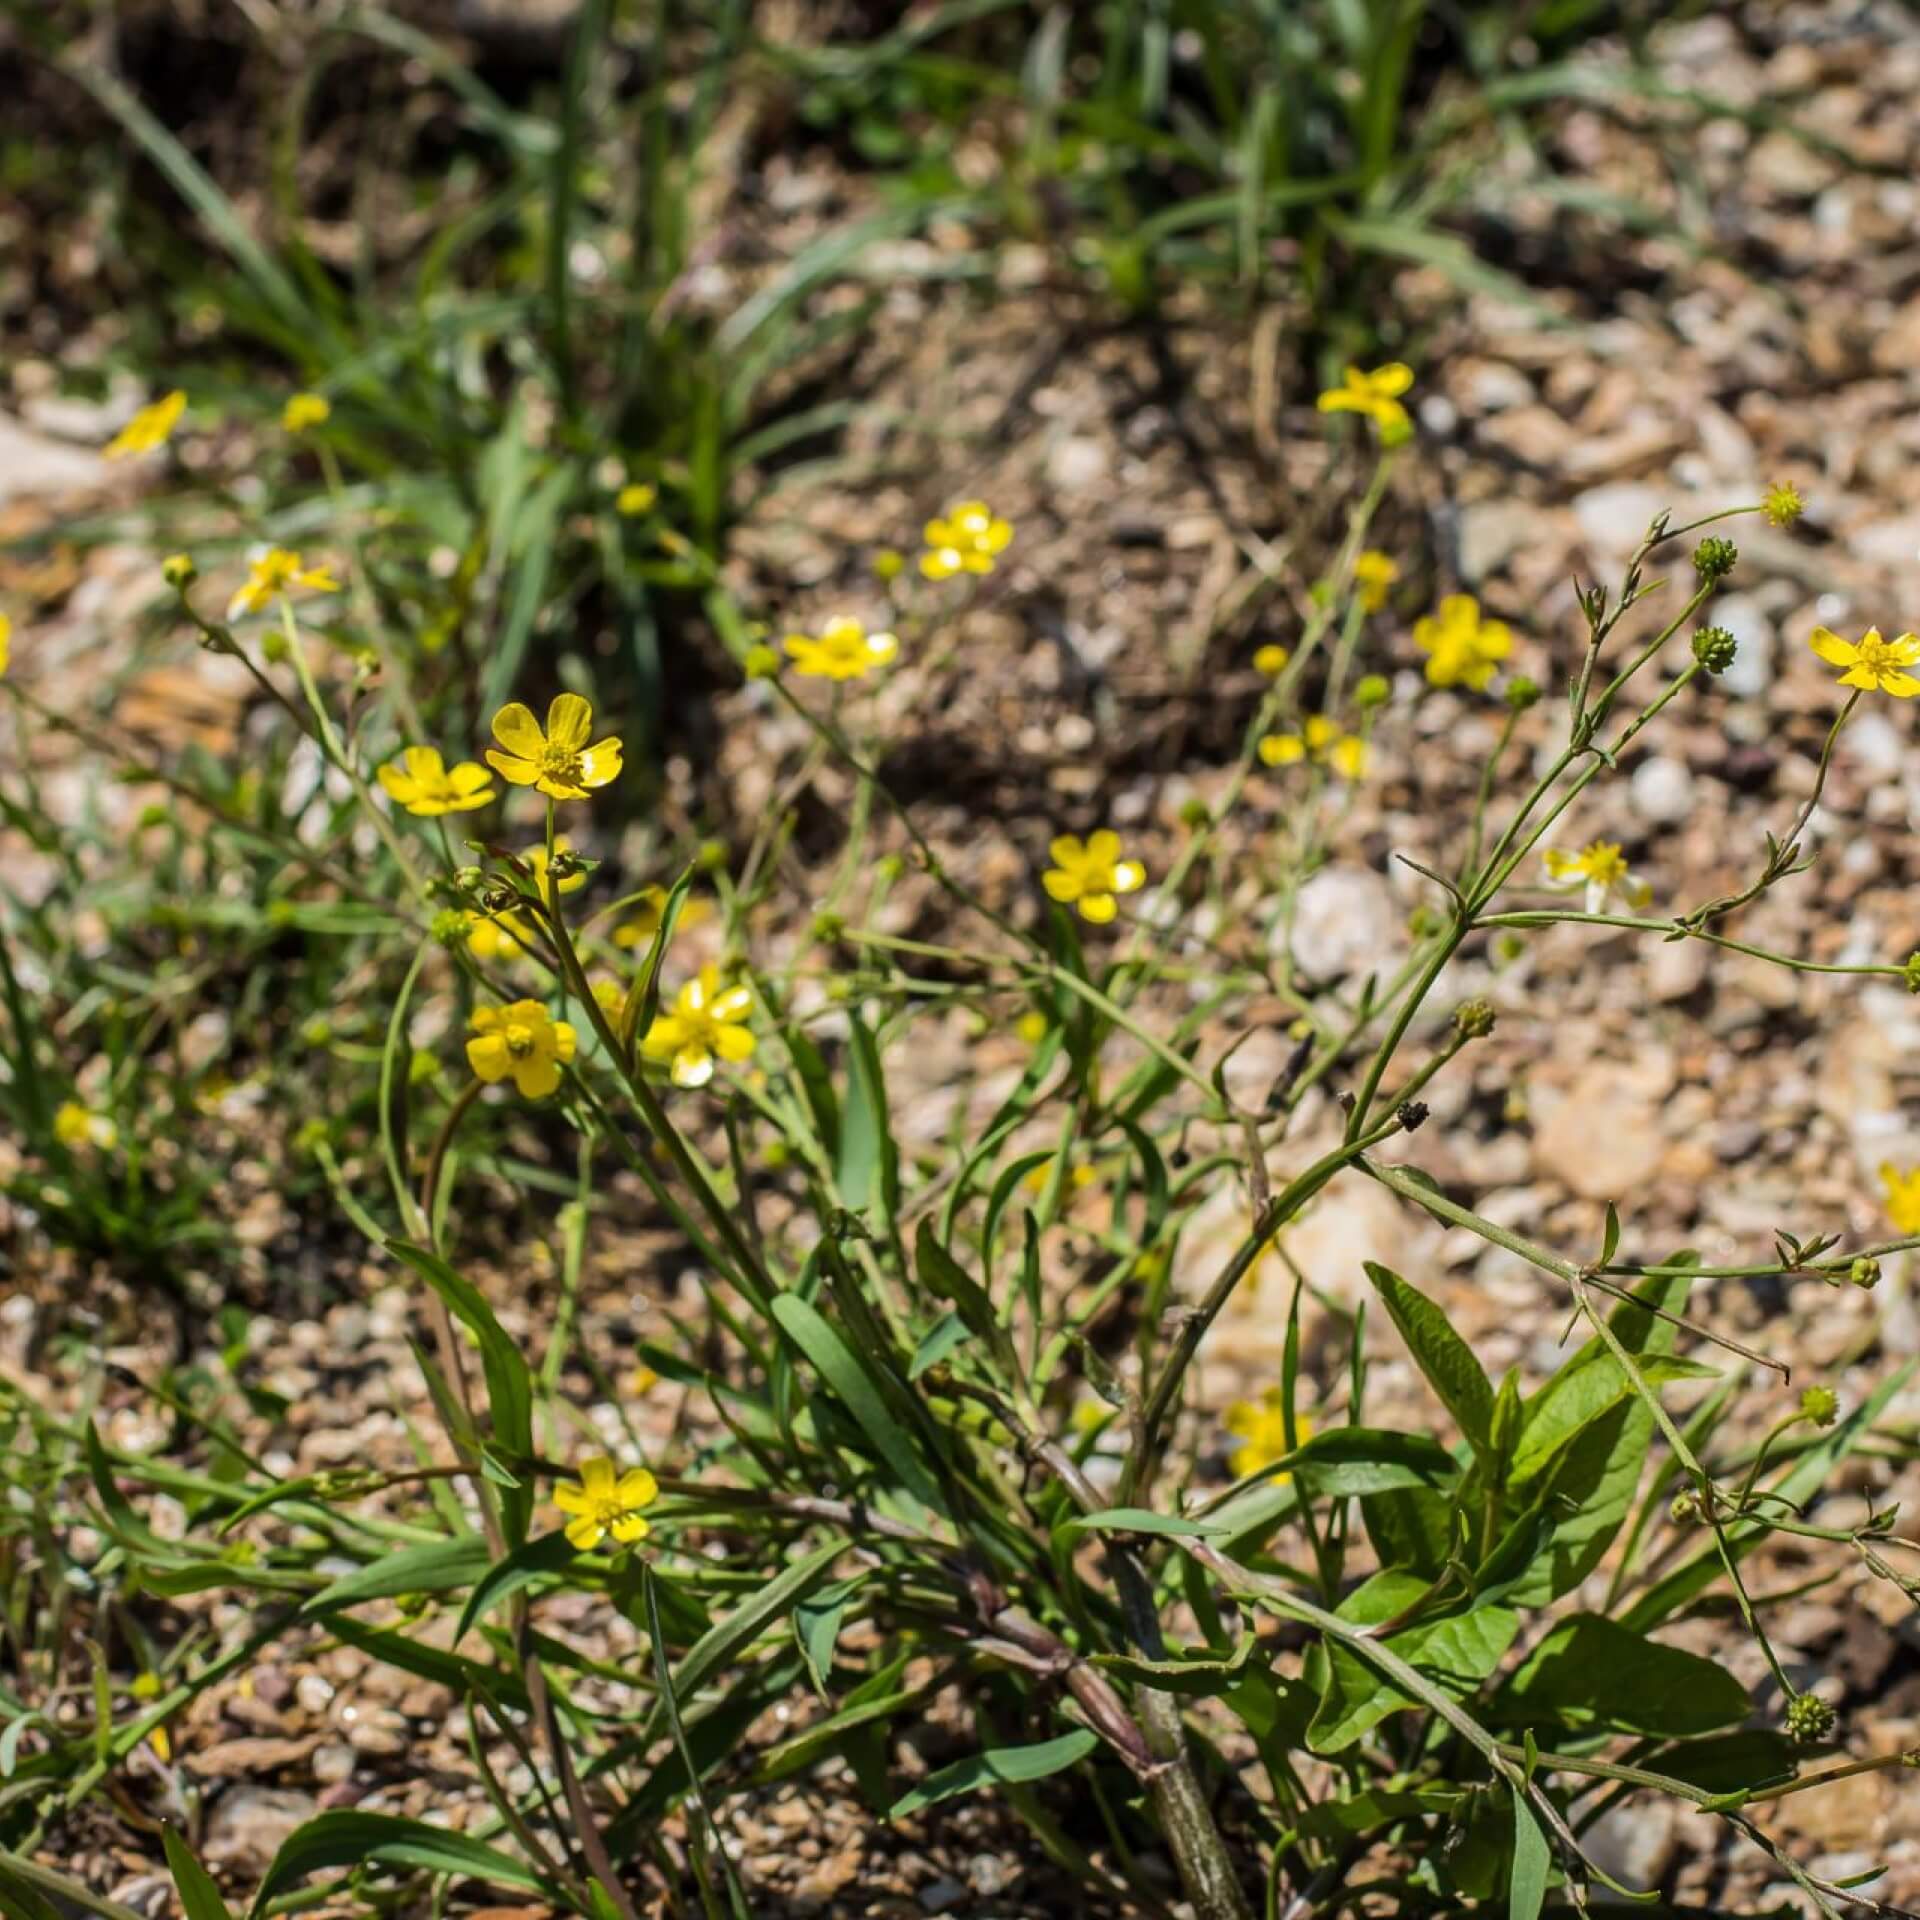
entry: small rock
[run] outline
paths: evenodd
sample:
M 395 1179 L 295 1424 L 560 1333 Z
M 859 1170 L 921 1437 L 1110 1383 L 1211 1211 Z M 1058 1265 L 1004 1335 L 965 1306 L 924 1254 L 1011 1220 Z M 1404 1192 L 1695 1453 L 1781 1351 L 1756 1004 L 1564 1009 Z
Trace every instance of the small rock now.
M 1657 1172 L 1665 1147 L 1657 1104 L 1612 1065 L 1600 1062 L 1583 1070 L 1541 1124 L 1534 1137 L 1535 1166 L 1579 1196 L 1596 1200 L 1622 1200 L 1643 1187 Z
M 1677 1848 L 1673 1810 L 1667 1803 L 1643 1796 L 1630 1803 L 1616 1806 L 1600 1817 L 1582 1836 L 1582 1846 L 1589 1859 L 1611 1878 L 1628 1887 L 1644 1891 L 1658 1887 L 1671 1866 Z
M 1626 556 L 1639 544 L 1654 516 L 1669 504 L 1660 490 L 1637 482 L 1620 482 L 1587 489 L 1574 498 L 1573 509 L 1582 536 L 1600 556 Z
M 288 1836 L 318 1813 L 320 1803 L 307 1792 L 242 1784 L 229 1788 L 214 1803 L 205 1828 L 204 1857 L 209 1862 L 257 1874 L 268 1866 Z
M 70 496 L 104 488 L 110 470 L 95 451 L 73 447 L 31 432 L 0 414 L 0 505 L 17 498 Z
M 1060 440 L 1052 448 L 1046 460 L 1046 476 L 1055 488 L 1067 493 L 1079 493 L 1093 489 L 1105 481 L 1111 468 L 1107 448 L 1098 440 L 1086 437 L 1071 437 Z
M 1497 499 L 1473 504 L 1462 510 L 1459 519 L 1459 564 L 1463 580 L 1474 585 L 1491 575 L 1540 533 L 1541 517 L 1537 509 L 1522 501 Z
M 1712 624 L 1723 626 L 1735 635 L 1738 650 L 1732 666 L 1719 679 L 1722 687 L 1737 698 L 1758 698 L 1773 684 L 1776 640 L 1772 619 L 1756 596 L 1732 593 L 1710 603 Z
M 1372 970 L 1382 954 L 1397 951 L 1405 941 L 1402 919 L 1385 878 L 1370 870 L 1351 866 L 1329 866 L 1310 878 L 1299 892 L 1293 946 L 1294 956 L 1301 971 L 1316 981 L 1336 979 L 1356 970 Z
M 1478 414 L 1491 414 L 1525 406 L 1535 398 L 1532 384 L 1521 370 L 1505 362 L 1475 360 L 1463 370 L 1464 399 L 1469 411 Z
M 1694 780 L 1683 762 L 1656 756 L 1646 761 L 1635 770 L 1630 782 L 1630 793 L 1635 810 L 1649 822 L 1669 824 L 1685 818 L 1694 804 Z
M 928 1913 L 941 1913 L 955 1906 L 968 1897 L 968 1889 L 962 1884 L 944 1875 L 919 1890 L 916 1897 L 921 1908 Z

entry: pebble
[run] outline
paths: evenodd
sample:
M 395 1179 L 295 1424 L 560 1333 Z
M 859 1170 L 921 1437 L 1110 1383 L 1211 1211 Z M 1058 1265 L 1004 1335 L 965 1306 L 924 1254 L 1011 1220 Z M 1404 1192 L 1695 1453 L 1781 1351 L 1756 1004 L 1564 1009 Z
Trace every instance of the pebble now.
M 1635 769 L 1630 782 L 1631 797 L 1636 810 L 1644 820 L 1657 824 L 1670 824 L 1685 818 L 1692 809 L 1694 801 L 1694 781 L 1685 764 L 1672 759 L 1654 756 Z

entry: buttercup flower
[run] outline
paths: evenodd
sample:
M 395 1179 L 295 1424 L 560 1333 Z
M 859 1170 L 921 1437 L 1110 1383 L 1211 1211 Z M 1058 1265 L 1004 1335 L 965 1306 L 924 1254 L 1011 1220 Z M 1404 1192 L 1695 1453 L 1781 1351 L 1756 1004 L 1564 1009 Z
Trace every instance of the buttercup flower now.
M 417 745 L 404 748 L 399 765 L 383 765 L 378 771 L 379 782 L 392 799 L 410 813 L 420 817 L 435 817 L 482 807 L 497 797 L 489 770 L 475 762 L 462 762 L 448 769 L 438 748 Z
M 172 434 L 186 407 L 186 394 L 180 390 L 174 390 L 137 411 L 104 450 L 104 458 L 116 459 L 152 451 L 165 444 Z
M 282 416 L 282 429 L 290 434 L 300 434 L 329 420 L 332 411 L 330 401 L 323 395 L 304 391 L 292 395 L 285 404 Z
M 1377 611 L 1384 606 L 1391 586 L 1400 576 L 1399 564 L 1379 550 L 1367 549 L 1357 555 L 1353 567 L 1354 581 L 1362 607 L 1368 612 Z
M 1288 648 L 1274 643 L 1269 643 L 1257 648 L 1253 656 L 1255 670 L 1268 677 L 1276 677 L 1285 667 L 1291 656 Z
M 652 1059 L 670 1061 L 672 1082 L 684 1088 L 704 1087 L 712 1078 L 716 1057 L 733 1064 L 743 1062 L 755 1052 L 756 1040 L 745 1022 L 752 1003 L 751 990 L 742 984 L 721 991 L 717 967 L 710 963 L 680 989 L 671 1011 L 657 1014 L 644 1039 L 643 1050 Z
M 91 1146 L 104 1151 L 112 1149 L 117 1142 L 117 1128 L 110 1118 L 92 1111 L 79 1102 L 70 1100 L 62 1103 L 55 1113 L 53 1125 L 56 1138 L 66 1147 Z
M 1784 482 L 1771 485 L 1763 499 L 1762 508 L 1764 517 L 1775 527 L 1787 527 L 1804 512 L 1804 499 L 1793 484 Z
M 226 613 L 229 620 L 264 611 L 278 595 L 290 595 L 295 588 L 322 593 L 340 592 L 339 584 L 325 564 L 305 568 L 298 552 L 276 547 L 265 550 L 251 560 L 249 580 L 232 596 Z
M 651 1529 L 641 1510 L 652 1504 L 659 1494 L 655 1477 L 645 1468 L 634 1468 L 618 1475 L 611 1460 L 599 1456 L 583 1463 L 578 1484 L 560 1484 L 554 1490 L 554 1503 L 572 1517 L 564 1531 L 569 1543 L 578 1551 L 590 1551 L 610 1534 L 619 1545 L 629 1545 L 646 1538 Z
M 895 659 L 899 643 L 892 632 L 867 633 L 853 618 L 842 616 L 830 620 L 817 638 L 794 632 L 783 637 L 783 647 L 799 675 L 840 680 L 857 679 Z
M 1424 677 L 1437 688 L 1460 684 L 1478 692 L 1488 685 L 1498 663 L 1510 657 L 1513 643 L 1510 628 L 1503 622 L 1482 620 L 1477 601 L 1470 595 L 1458 594 L 1444 597 L 1436 615 L 1422 617 L 1414 627 L 1414 641 L 1428 656 Z
M 1902 1171 L 1889 1161 L 1881 1164 L 1878 1170 L 1886 1189 L 1885 1208 L 1889 1219 L 1896 1232 L 1902 1235 L 1920 1234 L 1920 1165 Z
M 1411 368 L 1401 363 L 1390 363 L 1369 372 L 1348 365 L 1342 386 L 1322 392 L 1317 400 L 1318 409 L 1324 413 L 1351 411 L 1361 413 L 1375 421 L 1388 445 L 1407 439 L 1411 432 L 1411 420 L 1399 397 L 1410 389 L 1414 378 Z
M 1016 1032 L 1019 1038 L 1028 1045 L 1036 1046 L 1044 1040 L 1051 1026 L 1046 1015 L 1037 1009 L 1030 1009 L 1021 1015 L 1016 1023 Z
M 657 497 L 655 486 L 645 483 L 630 483 L 620 488 L 615 497 L 615 509 L 621 516 L 635 517 L 646 513 L 653 505 Z
M 1299 733 L 1267 734 L 1260 739 L 1257 750 L 1262 763 L 1273 768 L 1308 761 L 1329 766 L 1342 778 L 1355 781 L 1364 777 L 1367 764 L 1367 744 L 1358 736 L 1343 732 L 1331 717 L 1319 714 L 1307 716 Z
M 478 1008 L 471 1017 L 474 1036 L 465 1044 L 469 1063 L 479 1080 L 492 1084 L 511 1076 L 520 1095 L 537 1100 L 553 1093 L 560 1084 L 560 1065 L 575 1058 L 576 1030 L 566 1022 L 554 1022 L 541 1002 L 525 998 L 502 1007 Z
M 1013 530 L 1009 522 L 994 515 L 986 503 L 977 500 L 957 503 L 944 518 L 929 519 L 924 528 L 925 551 L 920 558 L 920 569 L 928 579 L 943 580 L 961 572 L 986 575 L 994 570 L 996 557 L 1010 542 Z
M 1542 854 L 1550 885 L 1570 889 L 1585 886 L 1585 911 L 1596 914 L 1604 913 L 1615 896 L 1636 909 L 1644 908 L 1651 899 L 1651 889 L 1645 882 L 1634 879 L 1620 844 L 1595 840 L 1575 854 L 1549 848 Z
M 1061 904 L 1076 906 L 1082 918 L 1097 925 L 1111 922 L 1117 914 L 1116 895 L 1135 891 L 1145 883 L 1145 869 L 1139 861 L 1121 859 L 1121 838 L 1111 830 L 1099 829 L 1083 842 L 1075 835 L 1062 835 L 1050 841 L 1049 854 L 1055 865 L 1043 874 L 1043 886 L 1050 897 Z
M 1846 668 L 1838 684 L 1862 689 L 1884 691 L 1899 699 L 1920 694 L 1920 680 L 1907 670 L 1920 662 L 1920 637 L 1909 631 L 1888 642 L 1876 628 L 1867 630 L 1858 643 L 1851 643 L 1824 626 L 1815 628 L 1808 644 L 1824 662 Z
M 561 693 L 550 703 L 545 732 L 529 708 L 516 701 L 495 714 L 491 728 L 501 749 L 487 748 L 485 758 L 501 775 L 514 785 L 529 786 L 556 799 L 583 799 L 618 776 L 622 765 L 622 741 L 611 735 L 588 745 L 593 719 L 591 703 L 575 693 Z
M 1281 1389 L 1270 1387 L 1258 1402 L 1236 1401 L 1227 1410 L 1224 1425 L 1241 1443 L 1230 1457 L 1230 1469 L 1236 1479 L 1244 1479 L 1271 1466 L 1288 1455 Z M 1295 1414 L 1296 1440 L 1303 1445 L 1312 1435 L 1312 1422 L 1302 1413 Z M 1286 1483 L 1291 1477 L 1290 1473 L 1271 1476 L 1275 1483 Z

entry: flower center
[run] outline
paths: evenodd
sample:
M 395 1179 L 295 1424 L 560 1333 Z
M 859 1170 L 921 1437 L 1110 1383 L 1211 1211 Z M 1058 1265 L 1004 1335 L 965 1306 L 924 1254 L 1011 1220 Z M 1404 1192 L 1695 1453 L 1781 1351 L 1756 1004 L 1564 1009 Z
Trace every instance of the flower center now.
M 578 751 L 563 748 L 550 742 L 543 747 L 537 762 L 541 774 L 559 783 L 577 786 L 581 784 L 582 762 Z
M 1896 668 L 1899 664 L 1895 657 L 1893 644 L 1878 633 L 1863 637 L 1859 647 L 1859 662 L 1873 670 L 1882 671 Z
M 616 1492 L 610 1492 L 591 1500 L 591 1518 L 600 1526 L 609 1527 L 627 1515 L 627 1508 Z
M 1590 849 L 1587 858 L 1587 871 L 1589 879 L 1602 884 L 1617 884 L 1623 882 L 1627 873 L 1627 863 L 1619 847 L 1600 845 Z
M 525 1058 L 534 1051 L 535 1037 L 532 1029 L 523 1023 L 513 1023 L 506 1028 L 504 1038 L 507 1049 L 515 1058 Z

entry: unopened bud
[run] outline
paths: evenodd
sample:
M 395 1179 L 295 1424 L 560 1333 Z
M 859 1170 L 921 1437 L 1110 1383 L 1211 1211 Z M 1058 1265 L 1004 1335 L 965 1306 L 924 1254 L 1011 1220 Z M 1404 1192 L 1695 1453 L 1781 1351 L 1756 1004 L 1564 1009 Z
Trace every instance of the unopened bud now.
M 1810 1386 L 1801 1393 L 1799 1406 L 1800 1414 L 1822 1428 L 1833 1425 L 1838 1415 L 1838 1398 L 1831 1389 L 1821 1386 Z
M 1874 1289 L 1881 1277 L 1881 1264 L 1876 1258 L 1863 1255 L 1857 1257 L 1851 1262 L 1847 1275 L 1849 1283 L 1864 1291 Z
M 1489 1002 L 1480 997 L 1464 1001 L 1455 1011 L 1453 1021 L 1456 1032 L 1465 1040 L 1486 1038 L 1494 1031 L 1496 1023 L 1495 1011 Z
M 1526 711 L 1536 704 L 1541 697 L 1541 690 L 1536 682 L 1525 676 L 1518 676 L 1507 683 L 1504 695 L 1506 703 L 1511 711 L 1518 713 Z
M 743 670 L 749 681 L 771 679 L 779 673 L 780 659 L 774 648 L 764 644 L 756 644 L 748 649 L 744 657 Z
M 161 569 L 164 583 L 177 591 L 183 590 L 197 578 L 197 566 L 191 554 L 182 552 L 171 555 L 163 561 Z
M 1724 627 L 1713 626 L 1700 629 L 1692 637 L 1692 652 L 1694 658 L 1707 673 L 1718 676 L 1732 667 L 1737 655 L 1737 641 L 1732 632 Z
M 1790 1738 L 1803 1745 L 1819 1744 L 1832 1733 L 1836 1720 L 1836 1713 L 1832 1706 L 1815 1694 L 1804 1692 L 1794 1697 L 1788 1704 L 1785 1716 L 1785 1728 Z
M 1695 549 L 1693 560 L 1697 576 L 1703 583 L 1710 584 L 1722 580 L 1733 571 L 1738 559 L 1738 549 L 1732 541 L 1719 537 L 1709 537 L 1702 540 Z
M 1391 698 L 1391 684 L 1384 675 L 1372 674 L 1361 678 L 1355 686 L 1353 696 L 1356 706 L 1363 710 L 1375 709 L 1383 705 Z

